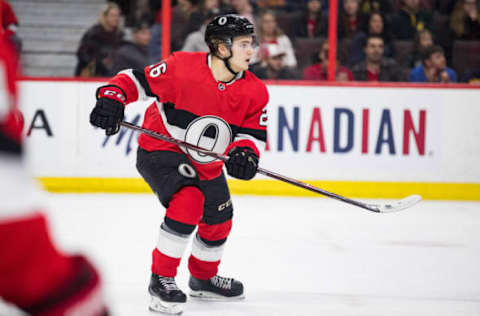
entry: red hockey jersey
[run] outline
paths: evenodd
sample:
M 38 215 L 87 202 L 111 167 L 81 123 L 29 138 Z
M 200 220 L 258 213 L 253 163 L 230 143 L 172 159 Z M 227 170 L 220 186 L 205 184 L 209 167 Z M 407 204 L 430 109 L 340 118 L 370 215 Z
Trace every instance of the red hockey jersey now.
M 21 134 L 23 127 L 23 117 L 21 113 L 17 108 L 17 89 L 16 84 L 18 68 L 18 57 L 12 43 L 4 36 L 0 35 L 0 133 L 4 134 L 10 139 L 12 139 L 19 143 L 21 142 Z
M 210 68 L 210 56 L 206 53 L 194 53 L 176 52 L 163 62 L 147 67 L 142 71 L 130 69 L 122 71 L 110 80 L 109 84 L 118 86 L 125 92 L 127 104 L 153 96 L 157 99 L 146 111 L 143 127 L 198 145 L 223 154 L 232 141 L 237 145 L 250 147 L 259 155 L 258 148 L 265 146 L 267 120 L 266 109 L 268 94 L 265 84 L 248 71 L 239 73 L 232 81 L 226 83 L 215 81 Z M 220 175 L 224 163 L 191 150 L 182 149 L 175 145 L 141 134 L 138 145 L 148 151 L 159 150 L 167 150 L 179 152 L 186 152 L 196 167 L 201 179 L 211 179 Z

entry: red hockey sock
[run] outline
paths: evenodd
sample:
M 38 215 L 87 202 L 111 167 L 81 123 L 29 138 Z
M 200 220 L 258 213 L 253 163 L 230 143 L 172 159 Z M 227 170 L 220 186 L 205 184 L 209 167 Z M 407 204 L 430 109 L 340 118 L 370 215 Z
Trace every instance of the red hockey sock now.
M 158 275 L 169 277 L 175 277 L 177 273 L 177 268 L 180 264 L 181 258 L 176 258 L 170 257 L 162 253 L 156 248 L 152 251 L 152 272 Z
M 210 279 L 218 273 L 218 267 L 220 263 L 220 260 L 211 262 L 207 261 L 203 261 L 191 255 L 188 262 L 188 267 L 191 274 L 196 278 L 204 280 Z

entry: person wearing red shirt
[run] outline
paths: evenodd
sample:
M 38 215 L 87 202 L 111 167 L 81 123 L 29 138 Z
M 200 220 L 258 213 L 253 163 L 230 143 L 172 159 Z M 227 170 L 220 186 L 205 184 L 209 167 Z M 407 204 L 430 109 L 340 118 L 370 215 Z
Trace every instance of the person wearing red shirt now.
M 321 81 L 328 80 L 328 52 L 329 46 L 328 41 L 323 41 L 320 46 L 321 48 L 319 52 L 314 56 L 314 60 L 316 63 L 304 69 L 303 80 L 319 80 Z M 336 81 L 353 81 L 353 75 L 351 71 L 346 67 L 337 64 L 336 71 Z

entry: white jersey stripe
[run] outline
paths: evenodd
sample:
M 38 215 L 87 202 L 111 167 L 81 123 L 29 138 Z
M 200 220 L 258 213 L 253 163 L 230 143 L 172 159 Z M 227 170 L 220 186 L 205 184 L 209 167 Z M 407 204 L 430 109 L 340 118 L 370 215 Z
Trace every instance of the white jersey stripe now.
M 140 101 L 144 101 L 148 99 L 148 97 L 146 94 L 145 90 L 138 80 L 136 78 L 134 74 L 132 69 L 127 69 L 119 72 L 118 74 L 124 74 L 128 76 L 134 83 L 138 92 L 138 100 Z
M 160 227 L 159 236 L 156 248 L 163 254 L 173 258 L 180 258 L 182 257 L 189 240 L 189 237 L 182 237 L 178 236 L 166 231 Z
M 220 246 L 212 247 L 208 246 L 199 239 L 197 234 L 193 241 L 192 248 L 192 255 L 196 258 L 203 261 L 211 262 L 215 262 L 221 260 L 225 246 L 225 243 Z

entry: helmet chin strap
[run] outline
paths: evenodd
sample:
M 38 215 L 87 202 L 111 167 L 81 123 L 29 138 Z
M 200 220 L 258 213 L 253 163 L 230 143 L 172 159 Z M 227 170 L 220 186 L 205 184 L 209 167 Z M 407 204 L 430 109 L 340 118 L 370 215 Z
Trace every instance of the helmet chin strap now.
M 235 76 L 239 75 L 238 74 L 238 72 L 236 72 L 231 68 L 230 61 L 231 57 L 232 59 L 232 54 L 230 54 L 230 56 L 226 58 L 224 58 L 222 59 L 226 67 L 229 71 L 230 72 Z
M 230 64 L 230 60 L 233 56 L 233 53 L 230 47 L 228 49 L 231 55 L 225 58 L 222 57 L 217 54 L 214 54 L 223 61 L 225 65 L 229 72 L 233 74 L 235 76 L 237 76 L 239 72 L 235 72 L 232 68 Z

